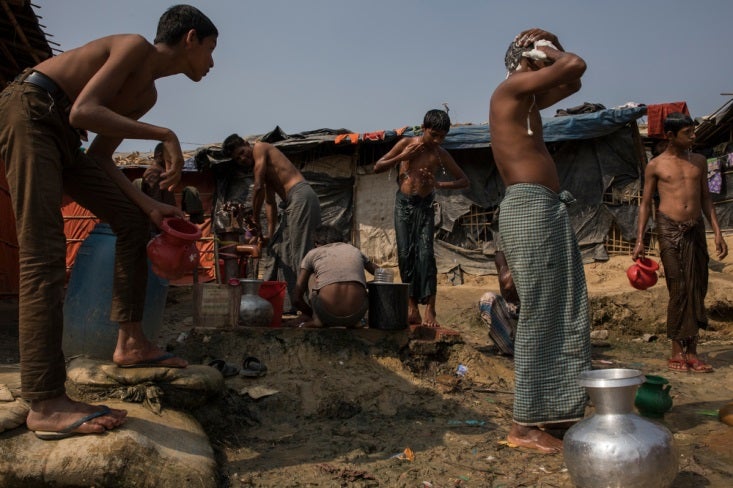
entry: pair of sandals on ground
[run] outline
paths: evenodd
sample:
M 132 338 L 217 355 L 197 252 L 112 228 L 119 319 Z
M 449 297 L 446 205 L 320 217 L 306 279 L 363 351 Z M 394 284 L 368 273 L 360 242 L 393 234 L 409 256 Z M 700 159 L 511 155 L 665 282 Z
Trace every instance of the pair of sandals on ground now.
M 264 376 L 267 372 L 267 366 L 255 357 L 249 356 L 244 358 L 241 368 L 235 365 L 227 363 L 222 359 L 215 359 L 209 362 L 209 366 L 213 367 L 221 372 L 225 378 L 240 375 L 238 376 L 251 377 L 259 377 Z
M 710 373 L 714 371 L 713 367 L 709 364 L 701 360 L 695 355 L 688 356 L 687 354 L 681 353 L 668 359 L 668 369 L 674 371 L 683 372 L 706 373 Z

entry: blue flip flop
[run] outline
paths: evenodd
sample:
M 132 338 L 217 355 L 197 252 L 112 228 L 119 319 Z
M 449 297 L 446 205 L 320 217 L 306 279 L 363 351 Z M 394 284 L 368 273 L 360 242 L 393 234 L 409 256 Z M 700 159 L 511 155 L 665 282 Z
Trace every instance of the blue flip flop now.
M 107 415 L 111 413 L 110 408 L 104 405 L 101 405 L 101 409 L 95 412 L 85 416 L 79 419 L 65 428 L 59 431 L 44 431 L 38 430 L 34 432 L 37 437 L 42 440 L 57 440 L 79 435 L 101 434 L 103 432 L 86 434 L 74 431 L 86 422 Z
M 174 354 L 167 352 L 157 357 L 137 363 L 123 364 L 116 365 L 120 368 L 130 369 L 131 368 L 149 368 L 153 367 L 164 368 L 183 368 L 180 366 L 164 365 L 160 363 L 168 359 L 174 358 L 176 356 Z
M 215 359 L 209 362 L 209 366 L 213 367 L 221 372 L 225 378 L 236 376 L 240 371 L 238 367 L 234 365 L 227 364 L 224 360 L 220 359 Z
M 267 366 L 259 360 L 257 358 L 249 356 L 243 360 L 242 368 L 239 373 L 241 376 L 250 377 L 259 377 L 264 376 L 267 372 Z

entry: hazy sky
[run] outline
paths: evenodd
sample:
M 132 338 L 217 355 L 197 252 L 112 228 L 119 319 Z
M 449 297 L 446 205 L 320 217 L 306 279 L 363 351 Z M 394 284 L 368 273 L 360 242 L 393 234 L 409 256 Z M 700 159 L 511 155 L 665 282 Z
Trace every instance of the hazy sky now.
M 685 100 L 693 116 L 709 115 L 730 99 L 720 94 L 733 92 L 733 60 L 729 51 L 733 1 L 729 0 L 373 0 L 369 1 L 303 0 L 202 0 L 190 2 L 210 17 L 220 31 L 214 69 L 198 84 L 181 75 L 158 80 L 159 102 L 142 120 L 171 128 L 178 134 L 185 150 L 220 141 L 232 132 L 248 135 L 267 133 L 277 125 L 288 133 L 327 128 L 364 132 L 420 124 L 426 110 L 448 104 L 453 123 L 486 123 L 490 94 L 505 75 L 503 59 L 508 44 L 519 31 L 538 26 L 556 34 L 566 50 L 580 54 L 588 64 L 581 92 L 542 112 L 548 118 L 558 109 L 591 102 L 613 107 L 632 102 L 651 104 Z M 44 30 L 66 51 L 95 38 L 114 33 L 138 33 L 153 41 L 159 16 L 174 0 L 35 0 Z M 155 141 L 125 141 L 119 151 L 152 151 Z

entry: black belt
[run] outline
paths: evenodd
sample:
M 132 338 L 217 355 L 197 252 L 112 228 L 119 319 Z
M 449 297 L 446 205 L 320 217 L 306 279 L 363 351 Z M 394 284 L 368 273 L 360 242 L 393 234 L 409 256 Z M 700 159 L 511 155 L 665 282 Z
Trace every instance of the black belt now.
M 37 71 L 32 71 L 23 81 L 23 83 L 31 84 L 47 91 L 54 101 L 63 112 L 67 113 L 70 111 L 72 104 L 67 95 L 51 78 Z

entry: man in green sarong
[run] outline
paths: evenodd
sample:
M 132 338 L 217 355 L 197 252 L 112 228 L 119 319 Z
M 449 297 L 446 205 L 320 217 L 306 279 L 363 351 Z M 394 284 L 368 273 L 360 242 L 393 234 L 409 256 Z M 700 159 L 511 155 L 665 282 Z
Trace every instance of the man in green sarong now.
M 573 200 L 567 191 L 562 192 L 555 164 L 544 144 L 540 111 L 578 91 L 586 65 L 579 56 L 564 51 L 555 35 L 540 29 L 529 29 L 519 34 L 510 45 L 505 59 L 507 78 L 495 90 L 490 101 L 490 122 L 492 149 L 497 168 L 506 187 L 506 194 L 500 206 L 499 227 L 504 252 L 516 286 L 521 306 L 514 346 L 515 372 L 515 396 L 512 428 L 507 437 L 508 443 L 552 454 L 562 451 L 562 441 L 545 431 L 546 427 L 564 427 L 583 418 L 586 401 L 585 391 L 578 384 L 579 373 L 590 368 L 590 326 L 586 287 L 581 257 L 565 206 Z

